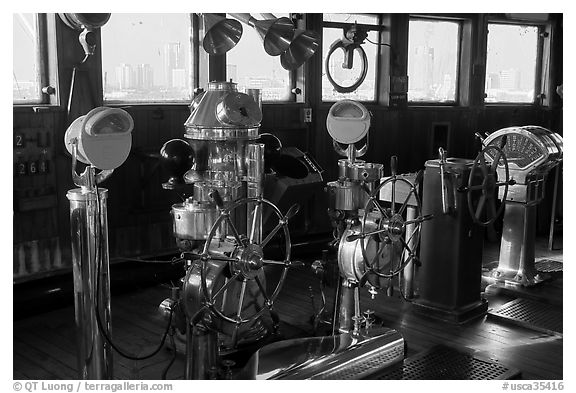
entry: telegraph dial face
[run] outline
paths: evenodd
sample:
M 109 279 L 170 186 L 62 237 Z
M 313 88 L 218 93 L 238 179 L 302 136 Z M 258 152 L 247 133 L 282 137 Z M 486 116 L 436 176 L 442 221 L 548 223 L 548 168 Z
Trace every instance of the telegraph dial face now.
M 517 169 L 522 170 L 535 165 L 546 158 L 547 153 L 541 144 L 536 141 L 534 136 L 531 137 L 522 133 L 508 133 L 506 143 L 502 149 L 508 161 L 509 165 L 517 167 Z M 488 145 L 500 146 L 502 135 L 493 139 Z M 489 151 L 488 155 L 492 156 L 495 152 Z

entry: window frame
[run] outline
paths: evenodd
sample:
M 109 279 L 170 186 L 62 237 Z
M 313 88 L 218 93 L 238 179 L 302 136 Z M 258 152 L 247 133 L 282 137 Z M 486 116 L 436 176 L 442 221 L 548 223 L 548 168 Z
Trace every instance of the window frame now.
M 457 42 L 458 46 L 456 60 L 456 70 L 457 74 L 455 80 L 455 99 L 452 101 L 410 101 L 407 96 L 407 105 L 410 107 L 454 107 L 463 106 L 465 99 L 463 99 L 463 94 L 464 84 L 463 75 L 467 75 L 468 70 L 465 65 L 469 63 L 470 54 L 465 51 L 466 45 L 470 46 L 473 38 L 465 33 L 465 25 L 470 22 L 461 18 L 446 16 L 436 16 L 417 14 L 409 14 L 408 19 L 408 39 L 409 41 L 409 25 L 410 21 L 415 20 L 435 22 L 449 22 L 458 24 L 458 33 Z M 408 49 L 408 40 L 406 44 L 406 74 L 408 74 L 409 54 Z M 408 77 L 408 89 L 410 82 Z
M 381 33 L 384 29 L 383 24 L 383 18 L 382 14 L 370 13 L 353 13 L 359 15 L 369 15 L 377 17 L 377 24 L 372 24 L 358 23 L 357 26 L 366 28 L 370 31 L 377 31 L 377 45 L 375 64 L 374 98 L 372 100 L 360 101 L 362 104 L 371 105 L 375 105 L 379 104 L 379 97 L 381 88 L 382 74 L 381 76 L 382 50 L 382 37 Z M 325 71 L 325 60 L 322 55 L 323 42 L 321 42 L 321 47 L 319 51 L 321 66 L 319 82 L 318 86 L 319 90 L 319 99 L 321 104 L 331 105 L 342 99 L 325 100 L 322 95 L 322 76 Z M 324 28 L 335 28 L 342 29 L 354 25 L 354 23 L 346 22 L 342 22 L 324 21 L 324 15 L 322 12 L 321 17 L 320 41 L 324 41 L 323 40 Z M 370 43 L 366 43 L 369 45 L 374 45 Z
M 57 69 L 58 67 L 57 61 L 56 26 L 55 19 L 57 14 L 41 13 L 34 13 L 36 16 L 35 21 L 38 33 L 36 47 L 36 58 L 38 62 L 39 72 L 38 70 L 40 98 L 31 100 L 13 101 L 13 108 L 41 107 L 56 106 L 60 104 L 60 86 Z M 51 87 L 54 89 L 52 93 L 44 92 L 47 87 Z
M 99 59 L 98 70 L 100 81 L 100 98 L 103 106 L 118 107 L 141 107 L 152 106 L 156 107 L 163 106 L 188 106 L 195 96 L 195 91 L 198 87 L 202 87 L 200 82 L 202 78 L 208 78 L 200 70 L 200 62 L 207 59 L 207 55 L 204 51 L 204 56 L 201 55 L 203 51 L 201 44 L 202 37 L 200 36 L 201 20 L 196 13 L 184 13 L 190 17 L 189 35 L 191 63 L 191 68 L 189 77 L 191 78 L 190 91 L 190 98 L 177 100 L 157 100 L 137 101 L 109 100 L 105 99 L 105 92 L 103 71 L 102 54 L 103 46 L 101 36 L 98 45 L 99 49 L 98 54 Z M 206 64 L 206 69 L 208 69 L 208 64 Z
M 482 90 L 482 101 L 485 106 L 521 106 L 525 107 L 536 106 L 541 106 L 544 99 L 543 94 L 544 89 L 543 82 L 546 78 L 543 74 L 543 62 L 550 57 L 550 53 L 544 53 L 544 33 L 546 32 L 549 22 L 542 22 L 523 20 L 519 20 L 496 18 L 487 18 L 484 28 L 486 46 L 484 50 L 485 55 L 484 60 L 484 70 Z M 503 25 L 509 25 L 537 27 L 538 31 L 538 38 L 536 52 L 534 87 L 534 94 L 532 102 L 486 102 L 486 93 L 487 61 L 487 48 L 489 29 L 490 24 Z

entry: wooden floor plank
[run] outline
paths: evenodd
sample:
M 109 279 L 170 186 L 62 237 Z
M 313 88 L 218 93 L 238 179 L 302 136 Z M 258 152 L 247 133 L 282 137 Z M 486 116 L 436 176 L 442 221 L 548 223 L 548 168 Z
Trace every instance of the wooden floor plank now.
M 403 301 L 398 296 L 387 297 L 382 293 L 371 299 L 365 288 L 361 288 L 361 306 L 363 310 L 371 307 L 382 320 L 384 326 L 398 330 L 407 342 L 409 357 L 439 344 L 449 344 L 453 347 L 475 351 L 478 355 L 506 366 L 521 370 L 523 379 L 563 379 L 563 339 L 522 327 L 504 323 L 484 317 L 462 325 L 448 324 L 415 312 L 411 304 Z M 59 379 L 76 377 L 76 348 L 74 307 L 68 307 L 14 321 L 14 368 L 13 375 L 15 379 Z M 112 299 L 112 339 L 125 350 L 134 354 L 146 354 L 157 347 L 166 323 L 157 311 L 159 303 L 169 296 L 169 289 L 163 284 L 114 295 Z M 307 265 L 289 270 L 284 286 L 274 306 L 282 321 L 281 328 L 287 332 L 287 336 L 312 334 L 313 309 L 309 289 L 311 286 L 317 306 L 321 299 L 317 277 L 312 272 L 309 260 L 305 260 Z M 139 361 L 131 360 L 114 353 L 114 378 L 119 379 L 159 379 L 172 357 L 172 352 L 164 348 L 155 357 Z M 555 304 L 562 303 L 563 282 L 561 274 L 551 282 L 531 292 Z M 185 358 L 180 352 L 167 375 L 172 379 L 182 379 L 184 375 Z M 510 293 L 487 294 L 489 307 L 498 307 L 511 300 Z M 325 287 L 326 315 L 332 316 L 334 287 Z M 497 245 L 491 244 L 484 256 L 485 260 L 498 258 Z M 554 258 L 554 253 L 538 249 L 536 255 Z
M 31 379 L 76 379 L 78 375 L 76 371 L 65 366 L 54 357 L 48 356 L 36 350 L 32 347 L 20 341 L 14 341 L 14 356 L 20 358 L 18 362 L 15 361 L 15 368 L 19 365 L 18 370 L 25 373 L 30 376 Z

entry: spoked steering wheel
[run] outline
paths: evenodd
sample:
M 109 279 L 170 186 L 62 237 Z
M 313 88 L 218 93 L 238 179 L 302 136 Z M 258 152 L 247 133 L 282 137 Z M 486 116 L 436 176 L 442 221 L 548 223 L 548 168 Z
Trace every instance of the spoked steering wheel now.
M 475 159 L 469 175 L 468 183 L 468 187 L 466 187 L 469 212 L 474 222 L 482 226 L 487 226 L 493 223 L 500 215 L 504 208 L 509 186 L 515 184 L 515 181 L 510 179 L 508 162 L 503 149 L 506 142 L 506 136 L 502 136 L 499 146 L 493 145 L 489 145 L 483 148 L 479 153 Z M 500 187 L 504 187 L 501 198 L 502 202 L 498 208 L 496 206 L 496 199 L 498 196 Z M 504 179 L 498 179 L 498 167 L 504 168 Z M 489 164 L 486 160 L 487 157 L 492 160 Z M 478 178 L 482 180 L 478 185 Z M 477 198 L 478 192 L 481 195 Z
M 412 261 L 417 260 L 416 251 L 420 236 L 420 229 L 422 222 L 432 218 L 431 215 L 421 216 L 421 201 L 417 189 L 422 177 L 422 172 L 418 173 L 413 183 L 404 177 L 397 175 L 397 159 L 394 155 L 391 160 L 392 175 L 378 186 L 371 194 L 365 205 L 363 217 L 361 223 L 361 231 L 357 234 L 349 235 L 345 240 L 352 241 L 359 239 L 362 254 L 366 267 L 366 271 L 361 281 L 365 280 L 368 274 L 372 273 L 382 278 L 391 278 L 399 273 Z M 368 238 L 376 235 L 380 238 L 377 252 L 371 256 L 368 255 L 366 248 Z M 386 187 L 390 189 L 390 208 L 383 208 L 379 201 L 380 191 Z M 367 220 L 375 209 L 381 214 L 377 224 L 377 230 L 367 231 L 369 224 Z M 385 251 L 389 246 L 390 267 L 386 264 L 382 265 L 378 263 L 381 256 Z M 403 200 L 400 204 L 398 189 L 409 190 L 403 196 Z M 413 206 L 415 214 L 409 217 L 407 206 Z M 394 269 L 392 265 L 396 259 L 400 261 Z M 400 251 L 396 251 L 397 247 Z
M 256 197 L 244 198 L 234 202 L 224 209 L 223 203 L 218 193 L 214 191 L 211 196 L 222 211 L 212 226 L 207 238 L 201 255 L 200 282 L 203 298 L 203 307 L 209 309 L 212 314 L 223 320 L 234 324 L 234 343 L 237 339 L 236 334 L 241 324 L 253 321 L 261 315 L 267 309 L 272 313 L 273 305 L 284 283 L 288 269 L 291 265 L 290 257 L 291 243 L 288 227 L 288 220 L 296 215 L 299 209 L 297 204 L 293 205 L 284 216 L 272 202 L 262 198 Z M 230 218 L 231 212 L 244 206 L 254 206 L 254 220 L 252 224 L 253 229 L 248 237 L 240 234 Z M 211 249 L 215 235 L 224 222 L 228 226 L 234 242 L 233 249 L 229 254 L 215 253 Z M 238 305 L 233 315 L 226 315 L 218 304 L 218 298 L 224 295 L 227 289 L 234 283 L 241 283 Z M 260 242 L 256 226 L 258 216 L 262 216 L 263 206 L 269 206 L 278 218 L 278 223 Z M 284 239 L 284 257 L 282 261 L 277 261 L 264 259 L 263 249 L 281 229 L 283 231 Z M 227 278 L 224 284 L 214 291 L 209 286 L 210 280 L 208 272 L 209 266 L 214 263 L 227 263 L 231 276 Z M 247 287 L 251 282 L 256 284 L 264 300 L 264 306 L 251 313 L 243 310 Z M 283 267 L 281 275 L 272 293 L 267 292 L 264 265 L 274 265 Z

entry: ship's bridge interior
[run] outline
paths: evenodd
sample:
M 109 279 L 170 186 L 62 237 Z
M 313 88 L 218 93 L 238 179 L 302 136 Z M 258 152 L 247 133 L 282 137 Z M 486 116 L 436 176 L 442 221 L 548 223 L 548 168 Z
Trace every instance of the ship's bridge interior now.
M 317 379 L 328 380 L 516 380 L 496 386 L 561 391 L 568 376 L 563 348 L 563 13 L 113 13 L 13 13 L 13 198 L 12 377 L 16 389 L 39 379 L 62 391 L 65 380 L 178 380 L 177 388 L 194 388 L 193 380 Z

